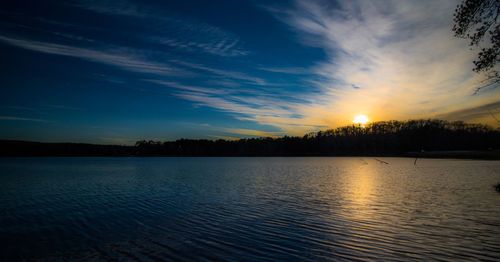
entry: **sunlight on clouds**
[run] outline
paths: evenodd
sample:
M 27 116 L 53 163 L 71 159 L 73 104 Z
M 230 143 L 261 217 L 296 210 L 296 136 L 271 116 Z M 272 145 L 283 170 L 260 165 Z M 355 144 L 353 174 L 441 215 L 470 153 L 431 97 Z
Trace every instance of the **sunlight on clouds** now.
M 0 43 L 41 53 L 76 58 L 130 72 L 130 78 L 142 81 L 140 85 L 131 89 L 172 96 L 186 101 L 194 107 L 204 106 L 226 114 L 239 121 L 251 122 L 252 129 L 225 128 L 221 126 L 218 131 L 229 137 L 256 136 L 303 135 L 312 131 L 353 124 L 353 117 L 361 113 L 369 116 L 369 122 L 387 120 L 403 120 L 421 118 L 438 118 L 486 123 L 499 127 L 499 122 L 490 114 L 499 108 L 500 88 L 483 91 L 477 95 L 472 95 L 481 78 L 471 71 L 476 53 L 468 48 L 468 42 L 454 37 L 451 30 L 454 10 L 459 0 L 427 1 L 341 1 L 335 3 L 329 1 L 297 0 L 290 7 L 264 8 L 296 33 L 297 40 L 306 48 L 323 51 L 324 57 L 317 61 L 304 61 L 314 66 L 306 67 L 283 63 L 283 67 L 277 67 L 258 60 L 257 50 L 244 50 L 239 36 L 225 31 L 221 28 L 188 18 L 168 17 L 150 7 L 127 2 L 99 1 L 79 1 L 76 7 L 124 21 L 131 19 L 135 22 L 154 21 L 156 26 L 146 25 L 145 33 L 129 35 L 132 40 L 146 41 L 149 46 L 141 48 L 109 43 L 103 40 L 81 43 L 62 42 L 56 38 L 49 41 L 40 35 L 31 37 L 0 33 Z M 204 60 L 196 56 L 179 56 L 165 51 L 165 46 L 170 50 L 195 52 L 209 56 Z M 33 121 L 37 119 L 6 117 L 2 120 L 16 120 Z M 278 132 L 264 132 L 260 128 Z M 245 59 L 245 66 L 238 65 Z M 215 61 L 213 55 L 219 56 Z
M 283 133 L 281 132 L 270 132 L 258 130 L 246 129 L 239 129 L 227 128 L 222 130 L 228 133 L 246 136 L 257 137 L 278 137 L 283 135 Z
M 498 89 L 486 95 L 471 96 L 480 78 L 471 72 L 472 64 L 475 54 L 469 50 L 466 42 L 453 37 L 451 30 L 452 15 L 457 2 L 451 1 L 425 2 L 395 1 L 389 3 L 376 1 L 351 1 L 341 2 L 339 9 L 328 7 L 325 2 L 311 1 L 297 1 L 295 9 L 289 11 L 283 20 L 299 31 L 305 43 L 323 48 L 329 56 L 328 61 L 318 63 L 313 72 L 326 80 L 317 84 L 322 91 L 314 104 L 300 105 L 297 109 L 306 122 L 321 125 L 336 126 L 350 122 L 351 116 L 360 111 L 367 112 L 377 120 L 419 118 L 433 117 L 439 112 L 456 110 L 466 106 L 479 105 L 499 100 Z

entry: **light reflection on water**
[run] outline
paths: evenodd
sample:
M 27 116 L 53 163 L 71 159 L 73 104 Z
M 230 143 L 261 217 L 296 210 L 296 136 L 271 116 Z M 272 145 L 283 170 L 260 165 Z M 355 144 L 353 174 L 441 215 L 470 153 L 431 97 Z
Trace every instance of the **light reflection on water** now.
M 420 260 L 437 259 L 450 260 L 454 258 L 500 260 L 500 196 L 491 186 L 500 180 L 500 161 L 436 160 L 419 160 L 415 167 L 412 159 L 384 158 L 388 166 L 370 158 L 352 158 L 38 158 L 0 159 L 0 240 L 2 244 L 0 260 L 45 259 L 121 260 L 125 259 L 156 260 L 332 260 L 347 259 Z

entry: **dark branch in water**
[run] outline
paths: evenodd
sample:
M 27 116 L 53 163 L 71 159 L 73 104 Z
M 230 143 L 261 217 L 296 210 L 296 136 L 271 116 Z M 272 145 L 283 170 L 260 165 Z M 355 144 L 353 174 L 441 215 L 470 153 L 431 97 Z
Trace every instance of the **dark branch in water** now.
M 376 158 L 374 159 L 376 160 L 380 163 L 387 164 L 388 166 L 389 163 L 385 161 L 380 160 Z
M 495 190 L 500 193 L 500 183 L 499 183 L 495 186 Z

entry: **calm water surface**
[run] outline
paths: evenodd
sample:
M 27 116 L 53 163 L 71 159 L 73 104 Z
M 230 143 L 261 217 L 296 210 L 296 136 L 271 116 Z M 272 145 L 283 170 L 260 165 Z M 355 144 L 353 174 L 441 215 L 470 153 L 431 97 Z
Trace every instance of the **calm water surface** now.
M 500 260 L 500 194 L 494 191 L 493 184 L 500 182 L 500 161 L 434 160 L 419 160 L 415 167 L 412 159 L 380 158 L 390 164 L 383 164 L 372 158 L 5 158 L 0 160 L 0 260 L 130 260 L 276 260 L 406 260 Z

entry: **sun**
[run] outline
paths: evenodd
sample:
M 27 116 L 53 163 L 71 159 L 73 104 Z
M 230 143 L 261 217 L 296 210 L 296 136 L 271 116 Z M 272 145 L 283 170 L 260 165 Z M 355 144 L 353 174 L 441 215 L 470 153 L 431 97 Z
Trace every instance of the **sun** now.
M 367 116 L 362 114 L 358 114 L 360 115 L 356 115 L 353 120 L 353 123 L 357 124 L 364 125 L 369 122 L 369 120 Z

